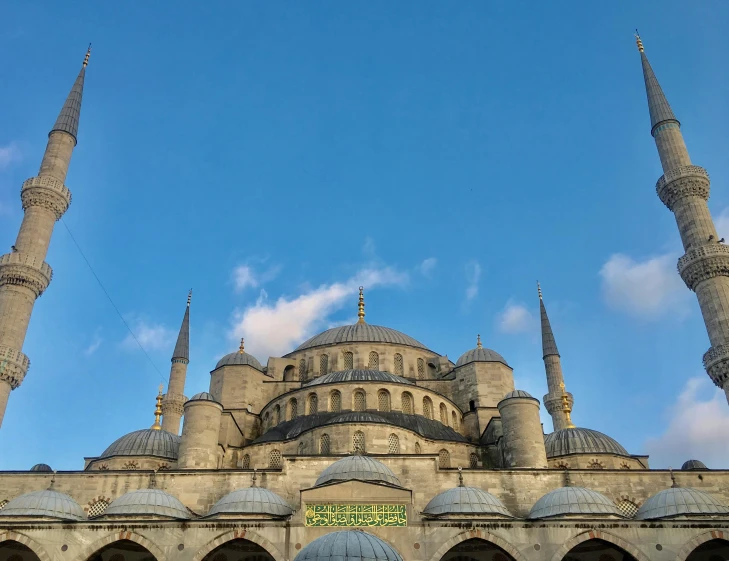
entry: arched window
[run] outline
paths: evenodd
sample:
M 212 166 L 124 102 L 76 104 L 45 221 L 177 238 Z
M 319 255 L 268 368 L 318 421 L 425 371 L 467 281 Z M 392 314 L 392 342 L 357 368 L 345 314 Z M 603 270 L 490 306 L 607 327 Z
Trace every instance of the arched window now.
M 278 425 L 280 423 L 281 419 L 280 411 L 280 407 L 278 404 L 274 407 L 273 414 L 273 420 L 274 426 Z
M 470 400 L 469 403 L 469 410 L 471 411 L 475 411 L 476 409 L 476 405 L 474 400 Z
M 269 414 L 267 411 L 264 415 L 263 422 L 264 429 L 268 429 L 269 428 L 270 418 Z
M 433 407 L 432 400 L 427 396 L 423 398 L 423 416 L 428 419 L 433 419 Z
M 422 379 L 421 380 L 425 378 L 425 363 L 423 359 L 418 357 L 417 362 L 417 369 L 418 379 Z
M 445 404 L 441 403 L 439 408 L 440 410 L 440 419 L 441 423 L 447 426 L 448 424 L 448 417 L 447 408 Z
M 330 439 L 329 435 L 325 433 L 320 438 L 320 443 L 319 450 L 320 454 L 325 455 L 330 455 Z
M 303 455 L 305 450 L 305 446 L 303 441 L 301 442 L 299 442 L 298 449 L 298 455 Z
M 316 394 L 310 394 L 308 398 L 309 404 L 309 414 L 314 414 L 318 413 L 318 398 Z
M 110 502 L 102 498 L 94 500 L 90 503 L 87 514 L 89 518 L 93 518 L 102 514 L 103 514 L 107 507 L 109 506 Z
M 366 396 L 364 390 L 356 390 L 353 395 L 353 410 L 358 412 L 362 412 L 366 410 Z
M 616 505 L 621 512 L 628 518 L 633 518 L 638 510 L 638 506 L 632 501 L 628 499 L 623 499 Z
M 241 469 L 250 469 L 250 455 L 248 454 L 244 454 L 241 460 L 241 461 L 240 465 Z
M 298 417 L 298 404 L 297 399 L 293 398 L 291 398 L 289 402 L 289 420 L 292 420 Z
M 478 466 L 478 458 L 477 454 L 473 453 L 471 453 L 469 459 L 469 464 L 471 468 L 477 468 Z
M 343 353 L 344 363 L 344 368 L 345 370 L 349 370 L 353 369 L 353 353 L 351 352 L 345 352 Z
M 323 353 L 320 357 L 320 375 L 325 375 L 328 371 L 328 359 L 329 359 L 328 355 L 324 354 Z
M 353 452 L 364 453 L 365 451 L 365 434 L 361 431 L 356 431 L 353 435 Z
M 332 412 L 341 412 L 341 395 L 340 391 L 336 390 L 332 390 L 330 393 L 330 399 L 329 397 L 330 405 L 329 410 Z
M 455 411 L 452 411 L 451 418 L 452 416 L 452 426 L 457 432 L 459 429 L 458 417 Z
M 413 414 L 413 398 L 411 394 L 407 392 L 403 392 L 401 398 L 401 409 L 404 414 Z
M 403 376 L 404 374 L 404 369 L 403 356 L 399 353 L 394 354 L 394 372 L 396 375 Z
M 383 412 L 387 412 L 391 411 L 390 395 L 389 391 L 385 390 L 386 389 L 382 389 L 378 391 L 378 410 Z
M 398 436 L 395 434 L 390 434 L 388 437 L 388 454 L 400 454 L 400 445 Z
M 369 359 L 368 368 L 371 370 L 379 370 L 379 356 L 377 352 L 373 351 L 372 350 L 369 354 Z
M 296 367 L 292 365 L 287 365 L 289 366 L 286 366 L 283 372 L 283 380 L 286 381 L 290 381 L 295 380 L 294 374 L 295 376 Z
M 307 377 L 306 374 L 307 374 L 306 363 L 305 359 L 301 359 L 299 362 L 299 380 L 301 381 L 305 381 Z
M 449 468 L 450 466 L 450 455 L 448 451 L 442 448 L 439 452 L 439 468 Z
M 281 452 L 277 449 L 273 449 L 269 454 L 269 468 L 274 469 L 281 469 L 282 465 L 282 457 Z
M 421 446 L 419 442 L 416 442 L 415 445 L 415 454 L 421 454 Z

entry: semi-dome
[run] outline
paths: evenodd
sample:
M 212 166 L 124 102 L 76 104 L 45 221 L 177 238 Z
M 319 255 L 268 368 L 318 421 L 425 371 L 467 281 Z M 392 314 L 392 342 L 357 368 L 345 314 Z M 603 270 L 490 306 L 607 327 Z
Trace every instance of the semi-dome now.
M 406 334 L 390 328 L 364 323 L 354 323 L 356 324 L 336 327 L 314 336 L 297 347 L 294 352 L 300 351 L 316 347 L 334 345 L 342 343 L 388 343 L 428 350 L 426 346 Z
M 208 392 L 199 392 L 191 397 L 188 401 L 207 401 L 218 402 L 214 396 Z
M 707 466 L 701 461 L 692 459 L 687 461 L 682 464 L 681 470 L 685 471 L 696 470 L 708 470 Z
M 260 514 L 276 516 L 288 516 L 292 514 L 293 510 L 285 500 L 275 493 L 265 488 L 253 487 L 236 490 L 222 497 L 211 509 L 208 515 L 253 514 Z
M 53 518 L 63 520 L 83 520 L 87 518 L 80 505 L 71 496 L 49 489 L 24 494 L 11 500 L 0 511 L 0 516 L 7 517 L 36 517 Z
M 126 493 L 113 501 L 104 512 L 102 516 L 143 516 L 148 515 L 179 519 L 190 519 L 190 513 L 178 499 L 168 493 L 158 489 L 140 489 Z
M 146 429 L 142 429 L 125 435 L 113 442 L 99 457 L 103 458 L 115 456 L 152 456 L 170 459 L 177 459 L 180 441 L 180 437 L 164 430 Z
M 529 519 L 538 519 L 569 515 L 613 515 L 623 517 L 625 516 L 610 499 L 598 492 L 587 488 L 570 486 L 559 488 L 548 493 L 539 499 L 532 508 L 528 516 Z
M 573 427 L 552 432 L 545 437 L 546 454 L 548 458 L 558 457 L 570 454 L 593 454 L 606 453 L 624 456 L 629 456 L 628 452 L 614 439 L 598 431 L 584 428 Z
M 340 482 L 353 480 L 382 483 L 397 486 L 402 486 L 396 475 L 386 466 L 380 462 L 368 456 L 358 455 L 352 455 L 339 460 L 327 467 L 323 471 L 316 481 L 315 486 L 319 486 L 334 482 Z
M 646 500 L 637 511 L 635 518 L 639 520 L 645 520 L 667 518 L 684 515 L 724 515 L 729 514 L 729 507 L 719 502 L 711 495 L 703 491 L 691 488 L 673 487 L 659 492 Z
M 360 530 L 347 530 L 328 533 L 312 542 L 301 550 L 293 561 L 402 561 L 402 558 L 397 551 L 381 539 Z
M 51 472 L 53 471 L 51 467 L 47 464 L 43 463 L 39 463 L 31 467 L 30 471 L 33 472 Z
M 510 513 L 498 498 L 482 489 L 464 486 L 451 489 L 436 495 L 426 506 L 423 513 L 434 516 L 453 514 L 480 515 L 494 515 L 512 517 Z
M 241 339 L 241 343 L 238 351 L 226 355 L 220 359 L 216 365 L 215 369 L 225 366 L 244 365 L 250 366 L 260 371 L 264 371 L 260 362 L 253 356 L 245 351 L 243 339 Z
M 402 377 L 384 371 L 370 370 L 355 369 L 333 372 L 320 376 L 304 385 L 305 387 L 332 383 L 355 382 L 368 382 L 372 381 L 379 382 L 403 384 L 413 384 L 413 382 Z
M 466 352 L 460 356 L 456 363 L 456 368 L 473 362 L 499 362 L 507 366 L 509 366 L 504 357 L 495 351 L 482 346 L 480 336 L 479 334 L 477 341 L 477 347 Z

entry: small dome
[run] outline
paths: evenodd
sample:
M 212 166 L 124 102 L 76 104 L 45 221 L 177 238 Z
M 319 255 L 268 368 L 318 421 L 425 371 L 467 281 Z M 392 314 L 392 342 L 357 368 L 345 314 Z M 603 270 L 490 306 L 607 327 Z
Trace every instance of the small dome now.
M 330 465 L 324 470 L 316 481 L 315 486 L 320 486 L 328 483 L 354 480 L 372 482 L 378 482 L 401 487 L 401 483 L 394 473 L 386 466 L 380 462 L 368 456 L 356 455 L 352 455 L 339 460 Z
M 113 501 L 104 512 L 102 516 L 138 516 L 151 515 L 179 519 L 190 519 L 190 514 L 184 505 L 175 497 L 159 489 L 140 489 L 126 493 Z
M 177 459 L 180 441 L 180 437 L 164 430 L 144 429 L 127 434 L 118 439 L 109 446 L 98 458 L 103 458 L 115 456 L 152 456 L 170 459 Z
M 549 434 L 545 438 L 546 456 L 550 458 L 578 453 L 585 454 L 606 453 L 624 456 L 629 456 L 628 452 L 615 440 L 601 432 L 589 429 L 573 427 L 559 430 Z
M 382 540 L 372 535 L 359 530 L 347 530 L 328 533 L 312 542 L 301 550 L 293 561 L 403 561 L 401 556 L 388 544 Z
M 622 513 L 612 501 L 597 491 L 580 487 L 562 487 L 548 493 L 539 499 L 532 508 L 528 516 L 529 519 L 537 519 L 569 515 L 612 515 L 624 517 Z
M 208 515 L 233 514 L 264 514 L 276 516 L 288 516 L 292 514 L 293 510 L 285 500 L 275 493 L 265 488 L 253 487 L 236 490 L 222 497 L 211 509 Z
M 481 489 L 472 487 L 457 487 L 436 495 L 428 504 L 424 510 L 423 514 L 436 515 L 456 514 L 481 515 L 496 515 L 513 517 L 500 500 L 491 494 Z
M 525 398 L 536 399 L 527 392 L 522 390 L 515 390 L 506 394 L 502 399 L 503 400 L 511 398 Z
M 221 358 L 216 365 L 215 369 L 225 366 L 244 365 L 250 366 L 260 371 L 264 371 L 260 362 L 252 355 L 246 352 L 240 350 L 229 354 L 228 354 Z
M 208 392 L 199 392 L 191 397 L 188 401 L 210 401 L 218 403 L 217 399 Z
M 54 518 L 62 520 L 85 520 L 86 516 L 82 508 L 74 499 L 67 495 L 53 490 L 43 490 L 24 494 L 8 502 L 0 512 L 0 516 L 13 517 L 41 517 Z
M 53 470 L 48 464 L 40 463 L 31 467 L 30 471 L 33 472 L 52 472 Z
M 702 462 L 698 460 L 692 460 L 687 461 L 682 465 L 681 470 L 685 471 L 694 470 L 708 470 L 707 466 Z
M 718 501 L 710 494 L 696 489 L 675 487 L 663 490 L 647 499 L 634 516 L 638 520 L 645 520 L 667 518 L 684 515 L 704 515 L 729 514 L 729 508 Z
M 306 387 L 332 383 L 355 382 L 367 382 L 371 381 L 402 384 L 412 384 L 414 383 L 402 377 L 383 371 L 354 369 L 328 373 L 313 380 L 304 385 Z
M 477 347 L 466 352 L 460 356 L 456 363 L 456 368 L 472 362 L 499 362 L 507 366 L 509 366 L 504 357 L 495 351 L 481 347 Z
M 411 337 L 394 329 L 365 323 L 354 323 L 356 324 L 336 327 L 314 336 L 297 347 L 294 352 L 316 347 L 355 342 L 388 343 L 428 350 L 423 344 Z

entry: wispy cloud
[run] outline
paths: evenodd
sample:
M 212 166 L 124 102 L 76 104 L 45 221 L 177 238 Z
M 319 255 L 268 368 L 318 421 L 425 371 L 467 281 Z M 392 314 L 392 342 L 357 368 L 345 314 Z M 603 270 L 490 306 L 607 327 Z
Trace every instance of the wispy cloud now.
M 503 310 L 498 317 L 498 328 L 501 332 L 510 334 L 528 332 L 536 328 L 537 322 L 535 317 L 524 304 L 514 301 L 510 298 L 507 302 Z
M 479 282 L 481 274 L 481 265 L 476 261 L 469 261 L 465 267 L 465 271 L 467 286 L 465 292 L 465 296 L 466 302 L 470 302 L 478 295 L 479 287 Z
M 437 259 L 434 257 L 429 257 L 422 261 L 418 268 L 420 272 L 423 276 L 430 278 L 437 264 Z
M 146 351 L 161 351 L 165 350 L 171 352 L 176 333 L 162 324 L 151 322 L 144 318 L 137 316 L 131 316 L 127 320 L 137 340 Z M 123 340 L 122 345 L 125 349 L 132 350 L 140 348 L 130 333 Z
M 235 292 L 241 292 L 248 288 L 257 288 L 274 279 L 278 274 L 280 270 L 280 266 L 274 266 L 262 271 L 256 271 L 250 264 L 242 264 L 234 268 L 232 275 Z
M 90 356 L 96 352 L 104 341 L 100 335 L 100 331 L 98 328 L 94 334 L 94 335 L 90 344 L 85 348 L 83 352 L 85 356 Z
M 0 146 L 0 170 L 5 169 L 22 160 L 22 153 L 17 143 L 15 142 L 11 142 L 4 146 Z
M 652 467 L 677 467 L 690 458 L 703 461 L 709 468 L 722 468 L 729 464 L 729 448 L 721 435 L 729 434 L 729 410 L 724 392 L 714 386 L 706 375 L 689 379 L 674 404 L 669 407 L 666 413 L 668 425 L 661 437 L 648 439 L 645 444 L 645 449 L 651 455 L 650 462 Z
M 669 313 L 685 312 L 689 293 L 676 271 L 676 254 L 670 253 L 650 258 L 643 261 L 637 261 L 628 256 L 619 253 L 611 256 L 601 269 L 599 274 L 602 280 L 602 291 L 605 301 L 613 308 L 641 318 L 654 319 Z

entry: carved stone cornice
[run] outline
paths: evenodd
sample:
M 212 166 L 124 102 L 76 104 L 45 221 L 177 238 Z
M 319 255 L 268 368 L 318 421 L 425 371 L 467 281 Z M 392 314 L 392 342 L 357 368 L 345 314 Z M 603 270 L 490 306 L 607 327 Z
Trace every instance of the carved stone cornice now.
M 693 291 L 702 282 L 708 279 L 719 276 L 729 276 L 729 246 L 719 243 L 708 243 L 698 247 L 694 247 L 688 250 L 685 255 L 679 258 L 677 266 L 679 274 L 689 289 Z
M 671 170 L 663 175 L 658 181 L 656 185 L 656 191 L 661 201 L 673 212 L 677 201 L 684 197 L 693 196 L 699 197 L 706 201 L 709 197 L 710 189 L 710 181 L 708 173 L 703 167 L 693 166 L 684 166 Z
M 13 285 L 25 287 L 33 291 L 36 298 L 42 294 L 51 282 L 52 276 L 52 268 L 46 263 L 29 254 L 21 252 L 14 252 L 0 256 L 0 287 L 6 285 Z
M 0 345 L 0 380 L 4 381 L 10 385 L 13 390 L 20 386 L 30 366 L 30 360 L 25 354 L 18 350 L 4 345 Z
M 703 356 L 703 363 L 708 375 L 719 388 L 723 388 L 729 378 L 729 344 L 721 344 L 710 348 Z
M 21 197 L 22 205 L 24 209 L 35 206 L 41 206 L 53 212 L 56 216 L 56 220 L 60 219 L 70 205 L 72 197 L 69 189 L 60 181 L 52 177 L 46 176 L 36 176 L 25 181 L 22 186 L 21 191 Z
M 170 394 L 164 394 L 161 406 L 163 414 L 164 415 L 171 413 L 181 416 L 184 414 L 184 404 L 187 400 L 186 396 Z

